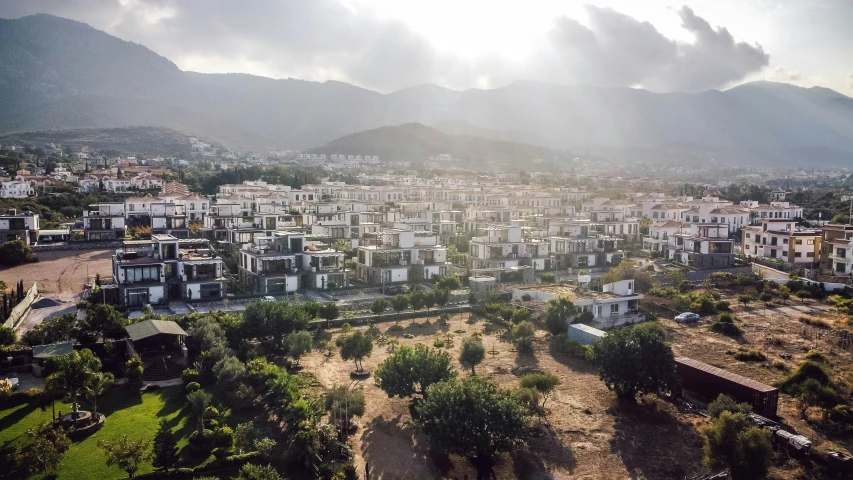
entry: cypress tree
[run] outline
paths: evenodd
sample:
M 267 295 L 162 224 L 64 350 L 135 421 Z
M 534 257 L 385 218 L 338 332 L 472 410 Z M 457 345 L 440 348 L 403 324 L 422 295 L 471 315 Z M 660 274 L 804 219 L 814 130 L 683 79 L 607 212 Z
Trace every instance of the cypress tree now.
M 168 425 L 165 419 L 162 419 L 158 430 L 154 438 L 153 444 L 153 454 L 152 463 L 155 468 L 168 471 L 170 468 L 174 468 L 178 463 L 178 451 L 177 442 L 174 435 Z

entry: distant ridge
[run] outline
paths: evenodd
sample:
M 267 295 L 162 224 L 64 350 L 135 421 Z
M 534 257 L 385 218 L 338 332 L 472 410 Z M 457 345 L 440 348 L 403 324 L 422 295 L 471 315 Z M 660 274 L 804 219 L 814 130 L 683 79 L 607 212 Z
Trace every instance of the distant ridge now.
M 483 161 L 508 162 L 528 162 L 535 159 L 551 159 L 554 155 L 553 151 L 543 147 L 462 135 L 448 135 L 436 129 L 417 123 L 411 123 L 398 126 L 388 126 L 356 133 L 333 140 L 323 147 L 314 149 L 309 153 L 328 154 L 344 154 L 377 155 L 383 160 L 418 161 L 442 154 L 451 154 L 455 159 L 479 162 Z
M 435 127 L 451 135 L 466 135 L 580 151 L 625 151 L 626 159 L 638 148 L 650 153 L 690 150 L 719 159 L 768 165 L 853 165 L 853 98 L 825 88 L 803 88 L 781 83 L 755 82 L 723 91 L 660 94 L 632 88 L 605 88 L 586 85 L 559 85 L 523 80 L 498 89 L 457 91 L 434 85 L 418 85 L 385 95 L 335 80 L 322 83 L 290 79 L 274 79 L 242 74 L 204 74 L 181 71 L 174 63 L 140 45 L 119 39 L 80 23 L 43 14 L 0 22 L 0 132 L 69 128 L 159 126 L 216 139 L 231 147 L 256 150 L 269 148 L 312 149 L 352 133 L 415 122 Z

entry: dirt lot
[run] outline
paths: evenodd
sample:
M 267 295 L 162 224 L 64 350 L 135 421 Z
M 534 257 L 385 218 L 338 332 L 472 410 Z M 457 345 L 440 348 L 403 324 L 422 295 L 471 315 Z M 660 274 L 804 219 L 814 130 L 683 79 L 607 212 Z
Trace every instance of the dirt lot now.
M 31 287 L 33 282 L 38 282 L 39 290 L 46 293 L 61 294 L 51 297 L 70 301 L 73 296 L 81 291 L 88 277 L 93 279 L 97 273 L 103 276 L 112 276 L 111 269 L 111 250 L 73 250 L 69 251 L 51 251 L 38 253 L 39 262 L 0 270 L 0 279 L 4 280 L 7 284 L 12 285 L 22 279 L 27 289 Z M 66 294 L 71 296 L 66 299 Z
M 485 362 L 476 369 L 507 389 L 517 387 L 519 380 L 515 372 L 520 367 L 533 367 L 558 374 L 562 383 L 548 401 L 548 412 L 525 450 L 503 455 L 490 472 L 484 468 L 479 472 L 464 458 L 444 455 L 430 446 L 428 439 L 415 433 L 412 427 L 408 399 L 391 399 L 375 386 L 372 378 L 354 384 L 354 388 L 362 389 L 367 398 L 367 411 L 352 439 L 360 468 L 369 462 L 372 478 L 391 479 L 489 478 L 558 479 L 681 478 L 701 471 L 701 439 L 694 426 L 697 419 L 683 415 L 666 403 L 650 397 L 637 405 L 619 405 L 598 378 L 596 371 L 585 361 L 549 352 L 548 342 L 542 337 L 535 342 L 535 355 L 520 355 L 488 329 L 484 320 L 470 314 L 461 314 L 453 317 L 447 328 L 423 319 L 401 322 L 404 330 L 387 332 L 389 337 L 397 338 L 402 345 L 418 343 L 432 345 L 436 332 L 454 333 L 454 346 L 448 350 L 454 359 L 458 357 L 461 340 L 472 333 L 486 331 L 483 340 L 488 352 Z M 329 358 L 317 352 L 302 360 L 305 367 L 324 387 L 353 383 L 348 375 L 353 368 L 352 362 L 344 362 L 337 356 Z M 388 356 L 387 347 L 376 344 L 371 357 L 363 362 L 365 368 L 372 370 Z M 386 331 L 390 325 L 384 323 L 379 329 Z M 414 335 L 412 339 L 402 338 L 407 333 Z M 468 374 L 457 364 L 460 374 Z

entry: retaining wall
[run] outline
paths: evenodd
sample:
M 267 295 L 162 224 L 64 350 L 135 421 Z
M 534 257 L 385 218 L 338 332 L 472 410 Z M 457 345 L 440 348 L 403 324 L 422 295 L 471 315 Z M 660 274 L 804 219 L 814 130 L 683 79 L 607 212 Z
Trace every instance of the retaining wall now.
M 24 298 L 16 307 L 14 307 L 4 325 L 9 328 L 16 329 L 19 323 L 25 318 L 31 307 L 34 301 L 38 298 L 39 294 L 36 283 L 35 282 Z

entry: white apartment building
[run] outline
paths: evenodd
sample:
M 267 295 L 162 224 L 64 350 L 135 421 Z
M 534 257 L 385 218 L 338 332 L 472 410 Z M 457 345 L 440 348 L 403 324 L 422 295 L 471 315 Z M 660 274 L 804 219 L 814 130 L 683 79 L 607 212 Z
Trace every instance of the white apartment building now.
M 821 231 L 800 228 L 795 220 L 777 219 L 764 218 L 758 226 L 748 226 L 743 228 L 743 253 L 748 257 L 766 258 L 793 264 L 810 264 L 819 262 Z
M 35 195 L 35 189 L 28 181 L 13 180 L 9 181 L 0 182 L 0 198 L 25 198 Z

